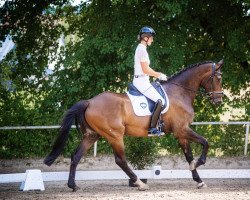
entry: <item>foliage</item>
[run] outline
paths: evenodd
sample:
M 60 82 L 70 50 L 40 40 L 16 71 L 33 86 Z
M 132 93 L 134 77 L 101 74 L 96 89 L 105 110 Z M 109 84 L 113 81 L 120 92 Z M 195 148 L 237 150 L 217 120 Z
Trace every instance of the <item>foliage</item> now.
M 37 131 L 31 130 L 15 131 L 11 130 L 11 131 L 7 130 L 9 131 L 0 131 L 1 136 L 0 145 L 1 146 L 0 151 L 0 158 L 4 158 L 8 159 L 13 158 L 24 158 L 37 157 L 41 157 L 45 156 L 45 153 L 46 149 L 50 149 L 51 143 L 56 135 L 56 132 L 52 130 L 35 130 Z
M 159 148 L 157 142 L 152 138 L 142 138 L 128 137 L 125 144 L 126 144 L 126 155 L 127 159 L 135 169 L 141 170 L 148 166 L 151 166 L 154 162 L 157 157 Z
M 212 60 L 217 61 L 224 57 L 225 66 L 222 67 L 224 88 L 232 95 L 225 99 L 225 106 L 217 109 L 210 105 L 206 99 L 197 96 L 195 103 L 195 121 L 219 121 L 222 114 L 228 106 L 243 109 L 246 113 L 237 120 L 249 121 L 250 111 L 249 96 L 250 76 L 249 58 L 250 34 L 249 12 L 250 6 L 248 1 L 224 0 L 220 1 L 212 0 L 197 1 L 193 0 L 167 1 L 162 0 L 144 1 L 131 0 L 125 1 L 117 0 L 113 1 L 105 0 L 84 1 L 78 6 L 71 6 L 70 0 L 16 1 L 7 1 L 0 10 L 0 42 L 4 41 L 5 37 L 9 35 L 15 43 L 15 47 L 0 63 L 0 126 L 23 125 L 53 125 L 59 123 L 64 112 L 73 104 L 81 99 L 88 99 L 106 90 L 118 92 L 124 92 L 133 74 L 133 54 L 136 47 L 136 38 L 140 28 L 146 25 L 152 26 L 157 33 L 154 43 L 149 49 L 151 62 L 154 69 L 170 75 L 191 64 L 206 60 Z M 221 145 L 223 140 L 227 139 L 227 145 L 238 144 L 229 151 L 231 154 L 240 152 L 241 137 L 237 133 L 239 127 L 229 126 L 233 128 L 203 126 L 195 128 L 197 132 L 206 137 L 212 144 L 210 154 L 214 154 L 217 148 L 226 153 L 226 146 Z M 13 131 L 8 137 L 4 134 L 5 140 L 0 140 L 1 156 L 25 157 L 26 154 L 18 154 L 18 150 L 11 146 L 11 140 L 18 141 L 22 138 L 26 143 L 29 139 L 35 144 L 42 144 L 40 149 L 36 148 L 28 155 L 41 155 L 47 152 L 48 146 L 43 141 L 51 140 L 50 136 L 46 135 L 33 138 L 32 134 L 20 134 Z M 180 153 L 177 142 L 171 135 L 159 140 L 157 147 L 166 148 L 169 153 Z M 66 148 L 65 156 L 75 147 L 78 137 L 72 134 L 73 143 Z M 100 148 L 101 152 L 112 152 L 103 139 Z M 46 70 L 51 62 L 56 63 L 52 74 L 47 74 Z M 65 40 L 65 47 L 60 47 L 57 40 L 63 36 Z M 223 138 L 228 134 L 236 135 L 234 142 L 234 137 Z M 3 151 L 4 147 L 8 149 L 9 153 Z M 20 142 L 25 149 L 27 145 Z
M 0 130 L 1 137 L 0 144 L 0 158 L 7 158 L 5 159 L 16 158 L 45 157 L 52 145 L 58 130 L 15 130 L 17 131 L 10 130 L 6 131 Z M 159 138 L 139 138 L 125 137 L 126 155 L 129 162 L 137 169 L 142 169 L 152 164 L 159 155 L 184 155 L 178 144 L 178 141 L 171 135 L 167 135 Z M 234 156 L 243 155 L 245 140 L 245 127 L 238 125 L 219 125 L 209 126 L 193 126 L 192 129 L 201 134 L 208 139 L 210 147 L 208 154 L 210 156 Z M 63 154 L 64 156 L 69 157 L 75 150 L 79 144 L 81 136 L 73 129 L 71 132 L 69 140 Z M 107 141 L 102 138 L 98 142 L 97 154 L 112 154 L 112 150 Z M 199 156 L 201 152 L 201 146 L 193 143 L 192 146 L 193 152 L 195 156 Z M 90 149 L 87 155 L 92 155 L 94 149 Z M 247 154 L 250 155 L 249 149 Z

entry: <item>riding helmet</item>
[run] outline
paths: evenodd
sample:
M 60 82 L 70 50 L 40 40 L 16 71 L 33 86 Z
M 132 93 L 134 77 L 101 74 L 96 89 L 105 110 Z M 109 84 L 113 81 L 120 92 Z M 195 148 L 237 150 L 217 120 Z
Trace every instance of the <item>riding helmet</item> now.
M 153 38 L 156 34 L 153 28 L 149 27 L 150 26 L 146 26 L 142 28 L 141 29 L 138 36 L 138 40 L 139 40 L 143 39 L 141 38 L 147 36 L 149 37 L 153 36 Z

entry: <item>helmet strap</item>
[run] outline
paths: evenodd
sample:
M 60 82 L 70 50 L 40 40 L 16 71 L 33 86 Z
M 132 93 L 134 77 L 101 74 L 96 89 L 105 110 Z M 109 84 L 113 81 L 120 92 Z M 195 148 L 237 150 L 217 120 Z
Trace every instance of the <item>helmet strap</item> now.
M 148 36 L 146 41 L 145 37 L 141 40 L 145 41 L 147 46 L 148 46 L 148 41 L 149 39 Z

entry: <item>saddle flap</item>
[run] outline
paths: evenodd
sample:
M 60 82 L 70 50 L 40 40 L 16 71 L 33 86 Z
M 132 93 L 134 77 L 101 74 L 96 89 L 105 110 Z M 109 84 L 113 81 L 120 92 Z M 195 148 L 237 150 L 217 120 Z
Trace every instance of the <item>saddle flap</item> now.
M 129 97 L 131 101 L 134 111 L 137 116 L 144 116 L 151 115 L 154 108 L 155 102 L 150 99 L 146 97 L 131 83 L 128 86 L 128 90 L 127 94 Z M 151 84 L 158 92 L 164 99 L 166 103 L 164 105 L 162 113 L 168 112 L 167 111 L 169 107 L 169 101 L 167 95 L 163 89 L 159 82 L 152 82 Z

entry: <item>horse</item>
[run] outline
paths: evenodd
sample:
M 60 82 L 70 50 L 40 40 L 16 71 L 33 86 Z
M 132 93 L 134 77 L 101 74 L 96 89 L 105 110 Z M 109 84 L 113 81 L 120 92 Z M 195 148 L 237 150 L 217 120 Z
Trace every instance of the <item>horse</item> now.
M 146 190 L 150 187 L 141 181 L 128 165 L 125 157 L 124 136 L 126 135 L 138 137 L 148 137 L 148 132 L 150 116 L 142 116 L 138 117 L 134 113 L 131 102 L 126 93 L 115 93 L 106 91 L 88 100 L 81 100 L 70 108 L 64 116 L 57 138 L 56 138 L 51 151 L 44 160 L 44 164 L 50 166 L 61 153 L 69 136 L 70 129 L 75 120 L 78 128 L 83 133 L 83 137 L 79 145 L 75 151 L 71 156 L 71 160 L 70 171 L 68 181 L 68 187 L 76 191 L 80 188 L 75 183 L 76 168 L 81 158 L 96 141 L 101 137 L 105 138 L 112 147 L 115 159 L 115 163 L 123 170 L 139 190 Z M 193 120 L 194 116 L 194 110 L 193 106 L 196 95 L 201 94 L 207 97 L 212 104 L 217 105 L 222 104 L 222 98 L 224 94 L 222 88 L 222 75 L 221 68 L 223 64 L 223 59 L 217 63 L 211 61 L 207 61 L 191 65 L 185 68 L 178 73 L 173 75 L 166 81 L 159 81 L 168 96 L 170 104 L 168 111 L 161 116 L 164 123 L 163 130 L 165 134 L 172 133 L 179 143 L 186 159 L 189 165 L 189 168 L 192 174 L 193 180 L 197 182 L 197 186 L 199 189 L 207 186 L 201 179 L 197 171 L 198 166 L 205 164 L 209 145 L 207 140 L 196 133 L 189 127 Z M 195 162 L 190 145 L 191 141 L 202 145 L 202 149 L 201 156 Z

